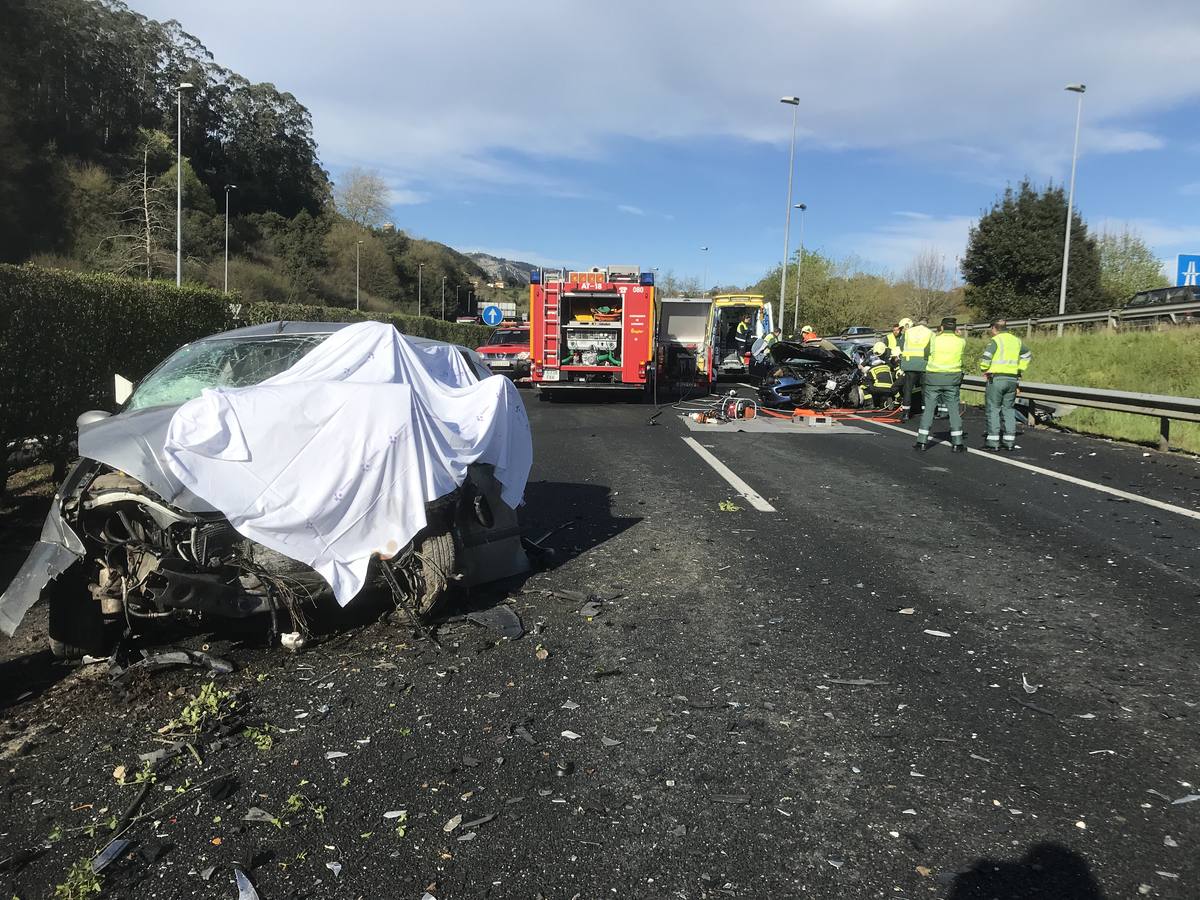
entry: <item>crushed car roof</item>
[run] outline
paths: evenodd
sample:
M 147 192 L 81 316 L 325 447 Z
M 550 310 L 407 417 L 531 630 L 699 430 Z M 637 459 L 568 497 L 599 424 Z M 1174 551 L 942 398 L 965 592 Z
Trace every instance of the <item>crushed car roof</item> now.
M 789 341 L 779 341 L 770 348 L 771 357 L 780 365 L 789 361 L 802 360 L 820 364 L 850 367 L 854 365 L 849 356 L 842 350 L 828 341 L 802 343 Z

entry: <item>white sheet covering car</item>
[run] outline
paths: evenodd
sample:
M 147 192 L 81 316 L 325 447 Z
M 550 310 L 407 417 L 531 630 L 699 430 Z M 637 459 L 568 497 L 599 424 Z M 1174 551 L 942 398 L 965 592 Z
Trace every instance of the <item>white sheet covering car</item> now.
M 281 374 L 251 387 L 208 389 L 176 410 L 167 432 L 164 455 L 171 472 L 193 493 L 218 509 L 241 535 L 312 567 L 328 581 L 343 606 L 363 588 L 371 555 L 393 556 L 425 525 L 425 504 L 452 491 L 464 481 L 470 463 L 493 464 L 504 502 L 515 509 L 521 501 L 532 462 L 531 430 L 520 396 L 510 380 L 501 376 L 478 380 L 455 348 L 448 345 L 416 346 L 389 325 L 365 321 L 339 330 Z

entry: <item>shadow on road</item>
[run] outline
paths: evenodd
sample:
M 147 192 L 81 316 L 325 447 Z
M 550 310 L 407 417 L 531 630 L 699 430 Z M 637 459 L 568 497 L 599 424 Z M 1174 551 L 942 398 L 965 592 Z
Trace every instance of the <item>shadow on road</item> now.
M 947 900 L 1102 900 L 1103 895 L 1084 858 L 1073 850 L 1055 842 L 1034 845 L 1022 859 L 1008 861 L 983 858 L 975 862 L 968 871 L 960 873 L 955 879 Z
M 554 568 L 595 548 L 640 522 L 641 517 L 615 517 L 611 511 L 611 489 L 602 484 L 549 481 L 531 481 L 527 486 L 525 495 L 526 505 L 521 511 L 522 530 L 526 538 L 553 552 L 545 562 L 545 567 Z

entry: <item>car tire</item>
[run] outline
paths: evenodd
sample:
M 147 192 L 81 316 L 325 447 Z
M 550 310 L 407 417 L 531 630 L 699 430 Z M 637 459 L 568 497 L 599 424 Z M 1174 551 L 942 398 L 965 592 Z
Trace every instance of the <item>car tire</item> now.
M 421 572 L 424 585 L 424 594 L 418 602 L 417 612 L 423 617 L 428 617 L 448 596 L 457 564 L 457 549 L 453 535 L 449 530 L 427 536 L 417 544 L 417 551 L 421 558 Z

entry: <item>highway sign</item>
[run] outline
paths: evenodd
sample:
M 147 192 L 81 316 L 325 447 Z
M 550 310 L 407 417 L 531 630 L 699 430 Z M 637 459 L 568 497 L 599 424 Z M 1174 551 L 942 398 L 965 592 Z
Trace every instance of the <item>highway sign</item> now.
M 492 326 L 498 326 L 503 320 L 503 313 L 499 306 L 493 305 L 486 306 L 482 313 L 483 322 L 487 325 Z
M 1200 286 L 1200 254 L 1186 255 L 1180 254 L 1178 258 L 1177 279 L 1177 286 Z

